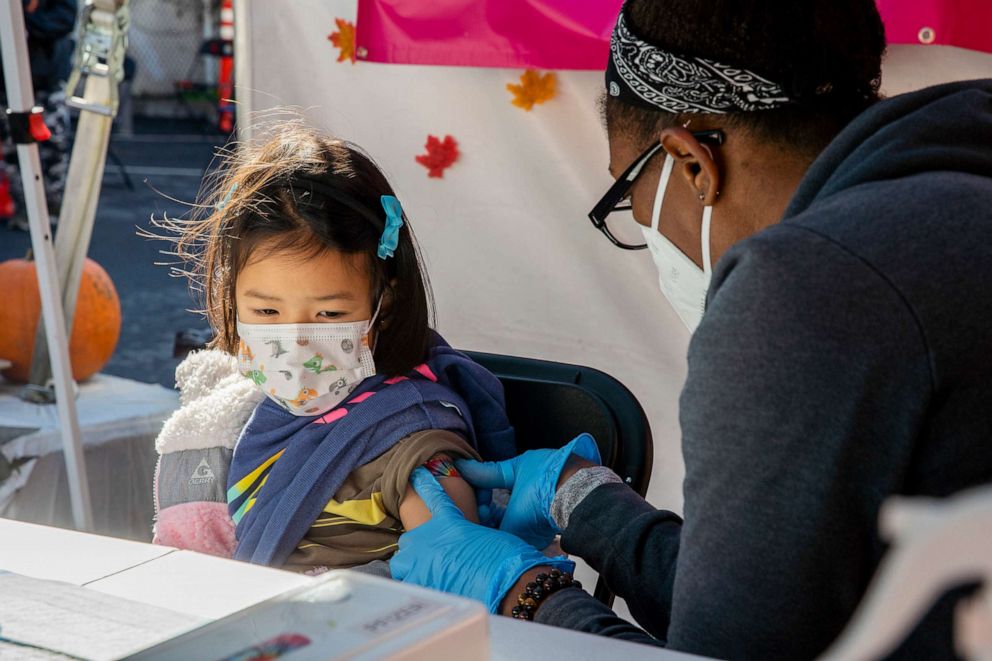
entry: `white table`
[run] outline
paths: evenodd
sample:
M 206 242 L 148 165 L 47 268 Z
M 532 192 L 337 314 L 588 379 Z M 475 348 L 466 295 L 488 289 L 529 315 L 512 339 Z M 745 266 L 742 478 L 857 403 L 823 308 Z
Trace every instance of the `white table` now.
M 164 421 L 178 406 L 178 392 L 160 386 L 98 373 L 79 385 L 77 404 L 94 514 L 95 532 L 150 541 L 153 512 L 152 479 L 156 457 L 154 441 Z M 22 386 L 0 379 L 0 453 L 10 462 L 23 463 L 18 471 L 0 483 L 0 517 L 51 525 L 73 525 L 56 405 L 33 404 L 21 400 L 18 394 Z
M 302 575 L 169 548 L 0 519 L 0 569 L 30 577 L 64 582 L 135 601 L 210 620 L 218 619 L 300 586 L 313 580 Z M 667 661 L 696 658 L 664 650 L 491 616 L 490 624 L 492 660 L 533 658 L 578 661 L 622 658 L 626 661 Z

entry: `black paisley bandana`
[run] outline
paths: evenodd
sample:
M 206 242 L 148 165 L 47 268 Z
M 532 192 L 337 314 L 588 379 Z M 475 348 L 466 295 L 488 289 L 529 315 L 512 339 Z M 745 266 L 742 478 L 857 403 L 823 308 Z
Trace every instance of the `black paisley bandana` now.
M 611 39 L 611 54 L 606 73 L 607 92 L 610 96 L 618 97 L 634 104 L 672 113 L 714 113 L 747 112 L 777 108 L 790 103 L 790 99 L 780 86 L 744 69 L 727 66 L 702 58 L 678 55 L 662 50 L 643 41 L 630 31 L 622 11 Z

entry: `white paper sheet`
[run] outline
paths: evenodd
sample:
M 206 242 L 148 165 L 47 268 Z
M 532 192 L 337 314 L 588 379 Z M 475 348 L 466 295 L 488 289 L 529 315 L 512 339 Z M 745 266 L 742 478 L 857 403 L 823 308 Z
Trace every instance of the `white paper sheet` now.
M 58 653 L 96 661 L 117 659 L 202 625 L 205 619 L 135 602 L 66 583 L 36 579 L 10 573 L 0 573 L 0 642 L 0 658 L 59 658 Z M 48 650 L 57 654 L 46 656 L 42 650 Z M 26 644 L 40 649 L 16 646 Z

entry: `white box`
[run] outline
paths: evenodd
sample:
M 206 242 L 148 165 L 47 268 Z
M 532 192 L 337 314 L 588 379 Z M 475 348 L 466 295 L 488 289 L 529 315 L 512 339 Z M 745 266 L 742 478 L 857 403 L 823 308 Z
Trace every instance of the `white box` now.
M 480 603 L 351 571 L 333 571 L 314 580 L 312 584 L 297 588 L 130 657 L 142 661 L 207 659 L 222 661 L 255 657 L 310 661 L 338 659 L 429 659 L 439 661 L 470 659 L 482 661 L 489 659 L 488 613 Z

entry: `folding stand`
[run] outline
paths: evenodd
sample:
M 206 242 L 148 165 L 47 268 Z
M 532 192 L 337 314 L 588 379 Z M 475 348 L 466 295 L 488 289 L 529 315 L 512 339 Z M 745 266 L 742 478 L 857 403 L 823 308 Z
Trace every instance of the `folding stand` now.
M 66 204 L 62 206 L 55 243 L 55 255 L 67 327 L 71 329 L 84 264 L 91 238 L 108 150 L 111 131 L 118 104 L 118 85 L 123 76 L 123 66 L 129 20 L 129 14 L 126 0 L 88 0 L 81 15 L 76 53 L 72 72 L 66 86 L 67 104 L 80 110 L 66 182 L 65 193 Z M 22 395 L 26 400 L 38 402 L 50 402 L 52 394 L 47 385 L 53 371 L 43 338 L 45 330 L 39 323 L 29 380 L 30 385 Z M 75 96 L 76 88 L 85 76 L 83 97 Z
M 66 329 L 49 226 L 49 219 L 37 140 L 44 139 L 47 132 L 42 121 L 40 107 L 35 109 L 25 26 L 21 0 L 0 0 L 0 43 L 9 106 L 8 115 L 17 151 L 33 250 L 38 277 L 43 319 L 45 323 L 47 348 L 52 360 L 53 375 L 74 521 L 77 528 L 85 531 L 92 530 L 93 518 L 79 423 L 76 409 Z

